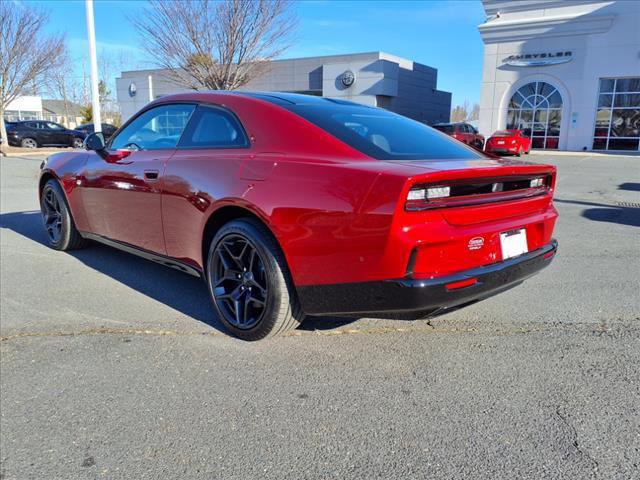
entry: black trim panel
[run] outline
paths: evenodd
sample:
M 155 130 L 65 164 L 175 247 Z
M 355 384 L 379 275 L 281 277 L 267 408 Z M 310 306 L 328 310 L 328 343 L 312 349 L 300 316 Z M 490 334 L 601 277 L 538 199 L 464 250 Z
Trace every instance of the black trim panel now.
M 549 265 L 555 256 L 558 242 L 554 241 L 536 250 L 508 260 L 468 270 L 448 276 L 431 279 L 400 279 L 357 283 L 303 286 L 297 286 L 298 295 L 305 313 L 312 315 L 346 315 L 419 318 L 430 312 L 459 307 L 487 298 L 517 285 Z M 446 284 L 476 277 L 477 283 L 460 289 L 448 290 Z
M 202 272 L 198 269 L 192 266 L 178 260 L 151 252 L 147 250 L 122 242 L 104 237 L 103 236 L 87 232 L 79 232 L 83 238 L 89 239 L 120 250 L 146 259 L 197 277 L 203 277 Z

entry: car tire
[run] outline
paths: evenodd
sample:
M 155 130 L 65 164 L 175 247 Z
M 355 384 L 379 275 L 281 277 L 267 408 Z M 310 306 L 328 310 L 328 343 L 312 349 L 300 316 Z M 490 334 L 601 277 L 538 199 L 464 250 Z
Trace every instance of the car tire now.
M 84 142 L 83 144 L 83 139 L 76 137 L 74 137 L 72 141 L 71 147 L 74 148 L 78 149 L 83 148 Z
M 251 219 L 238 219 L 225 224 L 212 239 L 208 252 L 206 268 L 206 280 L 210 295 L 221 322 L 230 333 L 243 340 L 254 341 L 281 334 L 297 327 L 304 318 L 282 251 L 269 230 L 258 221 Z
M 77 230 L 74 222 L 63 191 L 59 183 L 55 179 L 50 179 L 46 183 L 42 190 L 40 201 L 42 217 L 47 237 L 48 245 L 54 249 L 64 251 L 79 249 L 85 246 L 87 242 L 80 234 Z
M 23 138 L 20 143 L 21 148 L 29 148 L 34 149 L 39 147 L 38 143 L 35 139 L 28 137 L 27 138 Z

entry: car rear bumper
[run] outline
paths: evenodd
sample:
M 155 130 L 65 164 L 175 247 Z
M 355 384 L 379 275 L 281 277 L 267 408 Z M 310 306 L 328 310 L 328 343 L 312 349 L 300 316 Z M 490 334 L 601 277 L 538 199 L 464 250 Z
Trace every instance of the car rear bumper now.
M 518 153 L 518 147 L 507 148 L 505 147 L 489 147 L 484 150 L 489 153 L 502 154 L 514 154 Z
M 557 242 L 553 240 L 537 250 L 507 260 L 441 277 L 430 279 L 400 279 L 370 282 L 309 286 L 299 286 L 297 290 L 303 310 L 309 315 L 346 315 L 420 318 L 433 312 L 461 307 L 489 297 L 513 287 L 537 273 L 551 263 L 557 250 Z M 464 287 L 474 279 L 475 283 Z

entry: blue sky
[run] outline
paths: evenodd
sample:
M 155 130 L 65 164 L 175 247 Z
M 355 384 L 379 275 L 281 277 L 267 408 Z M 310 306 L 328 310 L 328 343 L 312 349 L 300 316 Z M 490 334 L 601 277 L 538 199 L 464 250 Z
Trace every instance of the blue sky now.
M 461 103 L 466 99 L 473 103 L 479 101 L 483 53 L 483 45 L 476 27 L 486 18 L 480 0 L 442 1 L 338 1 L 302 0 L 295 5 L 300 19 L 294 43 L 282 58 L 339 54 L 380 50 L 438 68 L 438 88 L 453 92 L 453 105 Z M 140 47 L 138 35 L 131 22 L 144 6 L 144 0 L 95 0 L 96 36 L 99 54 L 104 53 L 111 57 L 115 70 L 128 69 L 150 67 L 150 61 Z M 76 65 L 75 76 L 82 76 L 82 59 L 87 57 L 86 25 L 83 0 L 22 1 L 26 7 L 35 5 L 48 9 L 50 21 L 47 27 L 49 31 L 64 33 Z

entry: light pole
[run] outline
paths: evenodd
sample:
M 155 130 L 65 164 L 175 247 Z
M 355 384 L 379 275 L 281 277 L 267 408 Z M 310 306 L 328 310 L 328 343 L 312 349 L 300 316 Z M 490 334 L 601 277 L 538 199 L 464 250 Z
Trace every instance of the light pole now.
M 89 44 L 90 64 L 90 70 L 92 97 L 92 107 L 94 132 L 101 132 L 101 117 L 99 97 L 99 84 L 96 51 L 95 34 L 93 4 L 93 0 L 85 0 L 86 8 L 87 31 Z

